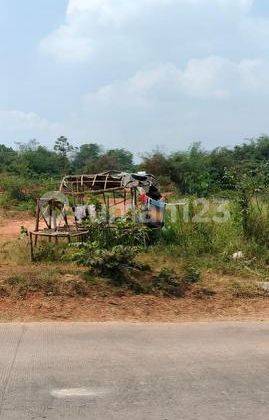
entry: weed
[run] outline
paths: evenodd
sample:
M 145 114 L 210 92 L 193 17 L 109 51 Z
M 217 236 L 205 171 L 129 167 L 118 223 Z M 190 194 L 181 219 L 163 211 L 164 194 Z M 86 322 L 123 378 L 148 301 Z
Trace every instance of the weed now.
M 35 261 L 40 261 L 53 262 L 60 261 L 64 258 L 65 252 L 67 248 L 67 245 L 63 244 L 64 243 L 58 244 L 42 241 L 39 245 L 35 251 Z
M 184 277 L 184 279 L 186 282 L 191 284 L 196 283 L 200 280 L 201 276 L 201 273 L 199 269 L 195 267 L 191 266 L 186 268 L 186 273 Z
M 156 276 L 153 281 L 153 290 L 165 296 L 185 297 L 184 296 L 189 287 L 185 280 L 177 276 L 174 271 L 164 268 Z
M 256 282 L 252 281 L 243 281 L 233 280 L 230 284 L 229 289 L 233 297 L 238 298 L 253 298 L 262 297 L 266 296 L 266 292 L 259 287 Z

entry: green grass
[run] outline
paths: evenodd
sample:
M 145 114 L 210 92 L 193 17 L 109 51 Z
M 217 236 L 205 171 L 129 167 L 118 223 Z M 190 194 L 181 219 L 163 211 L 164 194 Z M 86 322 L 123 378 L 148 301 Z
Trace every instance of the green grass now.
M 205 223 L 198 222 L 195 217 L 199 208 L 190 205 L 190 216 L 188 221 L 184 221 L 182 211 L 177 211 L 176 218 L 172 219 L 168 212 L 164 229 L 156 234 L 147 250 L 142 247 L 134 265 L 137 271 L 134 275 L 122 259 L 127 281 L 116 281 L 122 261 L 116 262 L 112 254 L 113 276 L 104 279 L 89 273 L 89 267 L 81 267 L 65 260 L 66 246 L 57 246 L 50 244 L 41 244 L 37 251 L 38 259 L 33 265 L 29 259 L 29 247 L 27 238 L 2 243 L 0 249 L 0 264 L 5 272 L 1 283 L 0 296 L 26 296 L 30 293 L 41 293 L 46 295 L 77 296 L 88 296 L 94 290 L 112 294 L 121 289 L 124 293 L 150 293 L 167 296 L 173 291 L 175 296 L 184 296 L 186 292 L 197 298 L 213 298 L 215 294 L 226 293 L 232 298 L 264 297 L 264 293 L 257 289 L 257 281 L 269 281 L 268 213 L 269 205 L 265 198 L 260 198 L 258 203 L 253 199 L 249 213 L 249 230 L 247 236 L 243 231 L 240 207 L 235 199 L 231 200 L 229 206 L 230 217 L 222 223 L 217 223 L 213 220 L 214 212 L 213 199 L 210 203 L 207 216 L 209 220 Z M 122 224 L 109 238 L 103 235 L 103 230 L 98 226 L 98 236 L 95 229 L 92 233 L 99 241 L 101 249 L 123 242 L 123 256 L 126 249 L 136 241 L 144 243 L 145 231 L 135 230 L 131 236 Z M 236 261 L 232 257 L 233 253 L 242 251 L 244 257 Z M 214 283 L 213 278 L 221 279 Z M 148 269 L 141 269 L 147 265 Z M 103 262 L 104 257 L 98 264 Z
M 179 256 L 182 258 L 199 261 L 199 265 L 206 266 L 211 264 L 215 264 L 232 268 L 236 271 L 238 267 L 247 266 L 252 266 L 260 269 L 264 268 L 268 268 L 269 260 L 269 254 L 268 241 L 269 237 L 268 204 L 263 202 L 261 208 L 253 203 L 250 209 L 249 216 L 249 224 L 250 228 L 248 238 L 244 235 L 240 210 L 237 202 L 234 200 L 229 203 L 228 209 L 230 217 L 222 223 L 216 223 L 214 220 L 214 207 L 210 206 L 207 215 L 208 221 L 204 222 L 197 222 L 195 218 L 196 213 L 192 209 L 192 213 L 188 221 L 184 220 L 182 211 L 177 211 L 176 217 L 168 213 L 166 217 L 165 226 L 159 238 L 158 243 L 159 249 L 163 249 L 165 253 Z M 234 263 L 232 259 L 232 255 L 239 251 L 243 252 L 243 259 Z

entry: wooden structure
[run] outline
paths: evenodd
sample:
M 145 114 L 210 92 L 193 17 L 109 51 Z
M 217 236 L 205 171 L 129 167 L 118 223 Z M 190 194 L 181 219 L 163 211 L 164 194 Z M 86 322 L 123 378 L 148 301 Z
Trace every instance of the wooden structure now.
M 87 235 L 88 231 L 80 228 L 76 225 L 70 225 L 68 222 L 66 208 L 68 204 L 68 200 L 62 193 L 55 191 L 57 192 L 47 193 L 41 198 L 37 200 L 36 211 L 36 220 L 35 231 L 29 231 L 31 259 L 34 260 L 34 248 L 37 244 L 39 238 L 47 238 L 49 242 L 53 241 L 57 244 L 60 239 L 66 239 L 70 243 L 73 239 L 82 241 Z
M 137 198 L 138 194 L 138 189 L 142 188 L 148 196 L 156 199 L 160 199 L 159 185 L 155 177 L 152 175 L 141 173 L 135 174 L 131 174 L 123 172 L 113 171 L 108 171 L 103 173 L 88 175 L 72 175 L 64 177 L 60 186 L 60 192 L 68 196 L 72 196 L 75 204 L 84 203 L 87 196 L 97 195 L 103 199 L 103 203 L 109 208 L 123 203 L 125 209 L 127 202 L 134 211 L 138 204 Z M 122 198 L 119 202 L 118 198 Z
M 88 235 L 88 231 L 80 225 L 74 217 L 71 225 L 68 221 L 67 216 L 67 206 L 72 205 L 73 210 L 79 207 L 85 206 L 94 196 L 98 196 L 98 202 L 105 212 L 108 226 L 112 227 L 110 223 L 110 217 L 112 209 L 120 216 L 125 215 L 127 211 L 131 211 L 135 221 L 136 215 L 136 210 L 140 209 L 144 205 L 137 199 L 142 190 L 147 196 L 157 200 L 161 197 L 156 179 L 151 175 L 142 173 L 134 174 L 112 171 L 102 173 L 89 175 L 72 175 L 64 177 L 62 181 L 58 192 L 47 193 L 37 201 L 36 214 L 36 223 L 35 230 L 30 232 L 31 259 L 34 259 L 34 248 L 37 244 L 39 237 L 45 238 L 56 243 L 61 239 L 66 238 L 70 243 L 72 240 L 81 241 Z

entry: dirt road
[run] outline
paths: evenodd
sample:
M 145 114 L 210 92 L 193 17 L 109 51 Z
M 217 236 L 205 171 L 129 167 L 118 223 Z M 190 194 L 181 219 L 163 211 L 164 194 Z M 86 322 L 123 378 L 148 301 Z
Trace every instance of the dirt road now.
M 13 239 L 19 236 L 21 229 L 22 226 L 29 230 L 34 229 L 35 223 L 35 219 L 34 217 L 27 214 L 22 213 L 21 215 L 17 213 L 14 217 L 6 216 L 2 214 L 3 215 L 0 215 L 0 240 L 2 239 L 1 238 L 6 239 Z

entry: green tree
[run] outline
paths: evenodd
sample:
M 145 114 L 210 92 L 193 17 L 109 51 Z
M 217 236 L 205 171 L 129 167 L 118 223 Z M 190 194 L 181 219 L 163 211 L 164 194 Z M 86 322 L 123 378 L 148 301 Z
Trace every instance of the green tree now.
M 111 149 L 107 151 L 105 155 L 107 156 L 108 160 L 111 159 L 111 163 L 114 160 L 118 170 L 123 171 L 133 171 L 135 167 L 133 160 L 133 154 L 129 151 L 125 149 L 121 148 L 117 148 L 115 149 Z
M 56 152 L 48 150 L 46 147 L 42 146 L 35 140 L 32 140 L 27 143 L 18 143 L 19 151 L 18 151 L 16 164 L 12 171 L 20 175 L 29 176 L 36 176 L 43 175 L 54 176 L 60 174 L 60 159 Z
M 234 189 L 237 193 L 239 203 L 242 217 L 243 229 L 246 236 L 251 235 L 251 226 L 249 222 L 249 217 L 251 205 L 253 197 L 262 193 L 269 193 L 269 162 L 246 161 L 242 161 L 226 172 L 227 183 L 233 191 Z
M 55 141 L 54 150 L 56 152 L 60 159 L 59 158 L 60 164 L 60 169 L 63 175 L 69 172 L 70 168 L 70 162 L 69 158 L 71 153 L 74 151 L 74 147 L 70 144 L 67 138 L 63 136 L 61 136 Z
M 101 148 L 98 144 L 94 143 L 88 143 L 90 144 L 85 144 L 81 145 L 78 151 L 76 152 L 75 157 L 72 163 L 72 167 L 74 171 L 78 173 L 82 173 L 86 172 L 87 173 L 92 172 L 95 163 L 100 157 L 102 153 L 102 149 Z
M 4 145 L 0 145 L 0 172 L 10 171 L 14 170 L 14 166 L 16 162 L 17 158 L 17 153 L 11 148 Z
M 171 155 L 169 160 L 171 167 L 170 173 L 171 179 L 179 190 L 184 194 L 188 194 L 207 195 L 211 187 L 210 162 L 209 154 L 202 150 L 200 143 L 194 143 L 187 152 L 178 152 Z
M 133 157 L 132 153 L 124 149 L 111 149 L 101 155 L 98 159 L 93 162 L 91 168 L 93 173 L 96 172 L 104 172 L 109 170 L 122 171 L 135 171 L 135 166 L 133 162 Z

